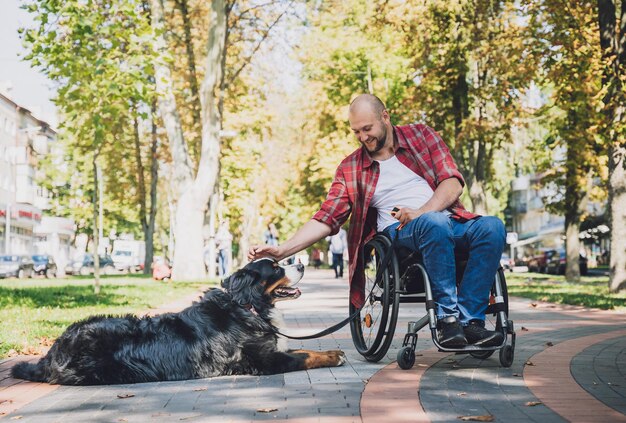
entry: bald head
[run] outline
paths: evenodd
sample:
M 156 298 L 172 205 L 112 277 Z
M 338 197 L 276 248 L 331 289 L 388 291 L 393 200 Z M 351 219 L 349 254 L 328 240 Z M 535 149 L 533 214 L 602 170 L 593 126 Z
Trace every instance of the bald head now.
M 394 143 L 393 130 L 388 112 L 387 112 L 383 103 L 378 97 L 370 94 L 361 94 L 354 99 L 350 105 L 349 112 L 349 121 L 351 129 L 359 141 L 364 147 L 373 159 L 385 159 L 393 155 L 394 149 Z
M 385 109 L 385 106 L 381 100 L 377 96 L 370 94 L 361 94 L 356 97 L 351 103 L 349 109 L 350 114 L 356 113 L 360 113 L 368 111 L 374 113 L 376 117 L 380 117 Z

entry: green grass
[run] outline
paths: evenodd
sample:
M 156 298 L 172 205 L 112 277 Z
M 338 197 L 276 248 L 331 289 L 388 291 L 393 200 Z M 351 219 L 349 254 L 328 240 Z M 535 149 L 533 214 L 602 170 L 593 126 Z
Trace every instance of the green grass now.
M 15 354 L 30 354 L 39 352 L 41 348 L 50 345 L 52 340 L 60 335 L 69 324 L 89 316 L 99 314 L 111 314 L 142 313 L 148 310 L 177 300 L 211 284 L 207 282 L 159 282 L 152 280 L 149 276 L 137 275 L 128 276 L 106 276 L 101 279 L 101 291 L 99 295 L 94 294 L 92 277 L 81 277 L 62 279 L 0 280 L 0 359 Z
M 612 294 L 608 292 L 608 276 L 598 276 L 582 277 L 580 283 L 568 283 L 563 276 L 550 275 L 535 273 L 507 273 L 506 278 L 508 289 L 510 295 L 561 304 L 575 305 L 608 310 L 617 310 L 626 311 L 626 293 Z

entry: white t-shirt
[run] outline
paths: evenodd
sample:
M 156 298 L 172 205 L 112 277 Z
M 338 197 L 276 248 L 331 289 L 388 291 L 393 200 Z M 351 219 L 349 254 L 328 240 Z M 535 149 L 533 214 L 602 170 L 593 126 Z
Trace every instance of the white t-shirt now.
M 424 205 L 432 196 L 434 192 L 427 183 L 425 179 L 415 173 L 399 161 L 395 155 L 389 159 L 382 161 L 378 161 L 379 165 L 379 176 L 376 188 L 371 202 L 371 206 L 377 208 L 378 215 L 377 220 L 377 230 L 381 231 L 391 224 L 398 222 L 390 213 L 395 206 L 399 208 L 406 207 L 417 209 Z

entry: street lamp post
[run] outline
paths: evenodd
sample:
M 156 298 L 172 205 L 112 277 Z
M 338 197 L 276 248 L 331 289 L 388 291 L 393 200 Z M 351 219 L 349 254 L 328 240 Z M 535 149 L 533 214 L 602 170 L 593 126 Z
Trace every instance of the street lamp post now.
M 11 253 L 10 248 L 10 241 L 11 219 L 11 204 L 7 203 L 6 207 L 5 224 L 5 254 L 9 255 Z

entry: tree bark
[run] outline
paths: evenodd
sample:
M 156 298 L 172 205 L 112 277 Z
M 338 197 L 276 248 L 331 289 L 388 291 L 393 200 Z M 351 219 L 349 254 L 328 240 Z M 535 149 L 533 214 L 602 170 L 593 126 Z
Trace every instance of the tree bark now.
M 137 180 L 140 210 L 139 216 L 146 246 L 146 252 L 144 262 L 143 274 L 150 274 L 153 257 L 154 246 L 153 239 L 154 229 L 156 214 L 156 191 L 158 179 L 158 164 L 156 154 L 157 146 L 156 109 L 154 102 L 151 106 L 152 112 L 151 148 L 150 151 L 151 164 L 150 171 L 151 176 L 150 183 L 150 209 L 148 213 L 147 200 L 147 194 L 145 176 L 145 170 L 141 154 L 141 143 L 139 131 L 139 124 L 137 116 L 133 122 L 133 134 L 135 150 L 135 157 L 137 164 Z
M 154 100 L 151 105 L 151 118 L 152 122 L 151 129 L 151 167 L 150 172 L 151 176 L 150 187 L 150 208 L 146 236 L 146 251 L 145 268 L 151 268 L 154 255 L 154 236 L 157 208 L 157 198 L 158 180 L 159 176 L 158 171 L 158 137 L 157 133 L 158 129 L 157 122 L 157 111 L 156 100 Z
M 194 130 L 201 128 L 201 110 L 199 89 L 196 68 L 196 62 L 191 31 L 191 21 L 189 15 L 188 0 L 175 0 L 175 3 L 179 10 L 182 19 L 183 25 L 184 41 L 187 58 L 188 77 L 191 93 L 191 98 L 190 98 Z M 193 158 L 198 159 L 201 140 L 200 136 L 196 136 L 193 140 L 189 140 L 190 145 Z
M 191 187 L 183 192 L 178 203 L 176 225 L 176 243 L 173 274 L 173 279 L 197 279 L 205 276 L 203 256 L 203 241 L 201 229 L 204 221 L 204 212 L 209 200 L 210 196 L 214 191 L 218 175 L 220 150 L 219 135 L 221 127 L 221 117 L 217 105 L 217 92 L 223 71 L 223 64 L 222 60 L 225 46 L 226 18 L 225 4 L 223 0 L 213 0 L 211 4 L 210 24 L 205 67 L 206 71 L 201 88 L 202 120 L 202 142 L 200 159 L 197 175 Z
M 172 275 L 173 280 L 199 280 L 205 278 L 205 272 L 202 256 L 202 218 L 206 202 L 198 206 L 199 191 L 195 188 L 193 176 L 193 168 L 185 141 L 173 91 L 171 71 L 167 62 L 168 53 L 163 12 L 163 0 L 152 0 L 152 23 L 156 34 L 155 47 L 158 53 L 158 57 L 154 64 L 158 106 L 168 137 L 172 161 L 172 185 L 176 188 L 174 194 L 177 198 L 177 203 L 174 229 L 174 265 Z M 212 71 L 207 67 L 207 74 Z
M 93 254 L 94 262 L 94 292 L 97 296 L 100 292 L 100 267 L 98 249 L 99 251 L 99 239 L 98 220 L 99 184 L 98 178 L 99 170 L 97 160 L 100 150 L 96 141 L 96 150 L 93 157 L 94 184 L 93 205 L 93 230 L 94 250 Z
M 142 231 L 144 235 L 144 239 L 146 243 L 146 255 L 144 261 L 144 274 L 149 274 L 150 270 L 150 266 L 147 261 L 147 251 L 150 247 L 148 245 L 148 224 L 146 216 L 147 209 L 146 202 L 146 189 L 143 162 L 141 156 L 141 147 L 138 118 L 135 113 L 135 117 L 133 120 L 133 132 L 134 150 L 137 167 L 136 178 L 137 176 L 138 198 L 140 208 L 139 213 L 139 219 L 142 227 Z
M 566 246 L 566 260 L 565 277 L 568 282 L 576 283 L 580 282 L 580 269 L 579 265 L 580 243 L 579 237 L 580 229 L 580 225 L 579 218 L 569 219 L 566 214 L 565 226 Z
M 622 28 L 616 29 L 616 6 L 614 0 L 598 0 L 598 15 L 600 35 L 600 45 L 604 61 L 608 64 L 605 68 L 603 78 L 603 85 L 608 90 L 604 99 L 606 120 L 609 166 L 608 207 L 609 225 L 611 229 L 609 284 L 609 291 L 614 292 L 626 291 L 626 249 L 624 245 L 626 237 L 626 143 L 624 139 L 624 128 L 626 121 L 621 79 L 626 61 L 626 0 L 621 1 L 620 20 Z

